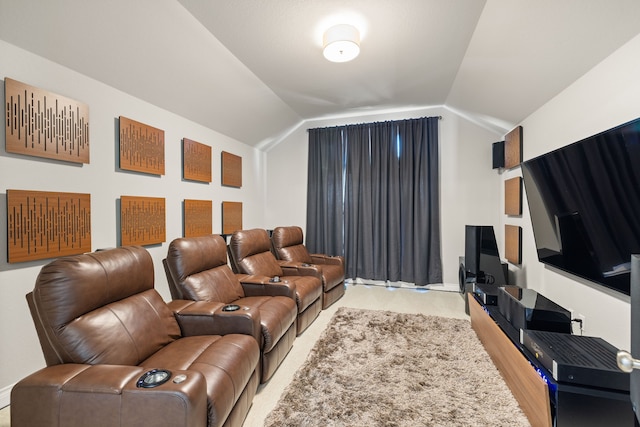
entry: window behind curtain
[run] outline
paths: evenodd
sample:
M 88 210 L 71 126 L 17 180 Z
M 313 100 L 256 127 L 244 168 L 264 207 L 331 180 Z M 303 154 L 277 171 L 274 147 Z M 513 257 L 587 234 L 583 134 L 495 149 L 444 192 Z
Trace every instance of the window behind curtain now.
M 439 184 L 438 157 L 438 117 L 424 118 L 313 129 L 309 130 L 308 186 L 306 244 L 312 252 L 345 256 L 346 277 L 378 280 L 403 281 L 423 285 L 442 282 L 442 267 L 440 249 Z

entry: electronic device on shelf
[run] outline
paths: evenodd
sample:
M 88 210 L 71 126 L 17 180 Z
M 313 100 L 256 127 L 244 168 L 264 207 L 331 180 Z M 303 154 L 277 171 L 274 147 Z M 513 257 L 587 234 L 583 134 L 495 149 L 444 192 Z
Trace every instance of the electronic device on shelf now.
M 628 374 L 623 372 L 617 367 L 616 358 L 617 348 L 600 338 L 567 334 L 547 331 L 521 330 L 520 337 L 521 344 L 552 374 L 554 380 L 561 382 L 628 392 L 630 387 L 630 378 Z
M 637 172 L 637 166 L 640 162 L 640 119 L 636 119 L 522 163 L 522 170 L 538 257 L 541 262 L 625 294 L 630 295 L 630 264 L 631 254 L 640 253 L 640 224 L 637 219 L 640 208 L 640 176 Z
M 526 329 L 547 331 L 565 333 L 571 333 L 571 313 L 567 310 L 534 290 L 521 288 L 517 286 L 507 286 L 498 287 L 498 307 L 501 314 L 515 329 Z

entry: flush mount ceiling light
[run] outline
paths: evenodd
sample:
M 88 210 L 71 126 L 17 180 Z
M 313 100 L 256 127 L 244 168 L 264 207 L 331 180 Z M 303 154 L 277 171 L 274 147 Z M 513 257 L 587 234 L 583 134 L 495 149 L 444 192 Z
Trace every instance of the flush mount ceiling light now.
M 352 60 L 357 57 L 360 51 L 359 45 L 360 39 L 360 35 L 358 29 L 348 24 L 340 24 L 330 28 L 324 33 L 323 40 L 323 54 L 326 59 L 333 62 L 346 62 Z

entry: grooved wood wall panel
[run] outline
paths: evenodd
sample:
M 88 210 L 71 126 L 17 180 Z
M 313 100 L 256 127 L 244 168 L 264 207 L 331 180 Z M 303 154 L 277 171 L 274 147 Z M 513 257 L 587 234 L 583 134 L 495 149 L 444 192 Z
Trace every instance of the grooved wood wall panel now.
M 514 177 L 516 178 L 509 179 L 505 181 L 505 214 L 508 215 L 517 216 L 522 214 L 522 197 L 521 193 L 522 185 L 522 177 Z
M 89 107 L 85 104 L 20 82 L 9 78 L 5 78 L 5 85 L 6 115 L 5 119 L 6 139 L 5 143 L 7 152 L 34 156 L 77 163 L 89 163 L 90 159 L 89 128 Z
M 508 133 L 505 137 L 505 168 L 510 169 L 521 164 L 522 158 L 522 126 L 518 126 Z
M 222 234 L 231 234 L 235 231 L 242 230 L 242 202 L 230 202 L 226 201 L 222 203 Z
M 211 147 L 186 138 L 183 138 L 183 179 L 208 183 L 212 182 L 212 160 Z
M 238 187 L 238 188 L 242 186 L 242 158 L 227 152 L 222 151 L 221 156 L 222 172 L 221 183 L 225 186 Z
M 8 262 L 12 263 L 79 254 L 91 251 L 91 205 L 90 194 L 15 190 L 7 190 L 7 224 Z
M 184 237 L 197 237 L 212 234 L 212 200 L 200 200 L 184 199 Z
M 166 241 L 166 222 L 165 199 L 152 197 L 121 196 L 120 203 L 120 218 L 121 246 L 136 245 L 145 245 L 158 244 Z
M 521 264 L 521 226 L 505 225 L 505 253 L 506 259 L 510 262 L 514 264 Z
M 158 175 L 165 175 L 164 131 L 136 121 L 122 116 L 119 117 L 119 150 L 120 154 L 119 161 L 121 169 Z

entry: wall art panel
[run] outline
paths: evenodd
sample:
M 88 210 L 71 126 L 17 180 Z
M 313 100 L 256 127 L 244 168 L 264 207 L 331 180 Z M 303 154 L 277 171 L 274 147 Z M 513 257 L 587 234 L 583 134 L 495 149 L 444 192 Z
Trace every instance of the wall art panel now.
M 77 163 L 90 163 L 89 109 L 86 104 L 31 86 L 9 78 L 5 78 L 6 121 L 6 151 L 8 152 Z
M 165 174 L 164 131 L 144 124 L 122 116 L 119 117 L 119 137 L 120 169 L 159 175 Z
M 231 234 L 235 231 L 242 230 L 242 202 L 235 202 L 223 201 L 222 204 L 222 234 Z
M 120 202 L 121 240 L 121 246 L 136 245 L 147 245 L 163 243 L 166 239 L 166 221 L 165 198 L 121 196 Z
M 184 199 L 184 237 L 194 237 L 208 235 L 212 234 L 212 200 L 198 200 Z
M 212 182 L 212 160 L 211 147 L 186 138 L 183 138 L 183 179 L 208 183 Z
M 221 156 L 222 172 L 221 182 L 223 186 L 227 186 L 240 188 L 242 185 L 242 158 L 227 152 L 222 151 Z
M 90 194 L 78 193 L 48 192 L 21 190 L 7 190 L 8 263 L 20 262 L 79 254 L 91 251 L 91 205 Z

